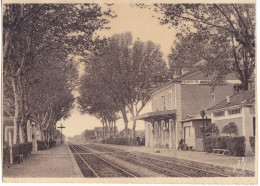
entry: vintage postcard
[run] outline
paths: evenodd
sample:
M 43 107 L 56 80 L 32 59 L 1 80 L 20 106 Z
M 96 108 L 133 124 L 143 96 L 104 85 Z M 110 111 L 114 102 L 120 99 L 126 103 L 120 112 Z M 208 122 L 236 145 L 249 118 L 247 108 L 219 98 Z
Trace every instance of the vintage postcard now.
M 2 182 L 104 183 L 203 184 L 258 184 L 258 124 L 256 97 L 256 1 L 163 1 L 50 1 L 11 1 L 3 0 L 2 5 L 2 127 Z

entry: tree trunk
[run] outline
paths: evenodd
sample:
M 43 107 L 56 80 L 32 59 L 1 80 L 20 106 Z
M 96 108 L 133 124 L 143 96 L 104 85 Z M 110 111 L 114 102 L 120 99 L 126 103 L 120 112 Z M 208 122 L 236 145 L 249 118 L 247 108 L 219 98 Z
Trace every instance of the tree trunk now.
M 244 91 L 247 91 L 249 88 L 249 78 L 245 75 L 244 74 L 243 88 Z
M 103 141 L 105 139 L 104 136 L 104 131 L 105 133 L 104 129 L 105 125 L 104 122 L 102 122 L 103 126 Z M 97 131 L 97 133 L 98 133 L 98 132 Z
M 135 131 L 136 125 L 135 114 L 133 109 L 133 105 L 131 110 L 129 107 L 131 115 L 133 119 L 133 126 L 132 131 L 133 129 L 132 134 L 132 138 L 135 138 Z
M 28 142 L 27 133 L 27 125 L 23 123 L 27 123 L 27 120 L 26 119 L 22 119 L 21 122 L 21 126 L 19 128 L 19 132 L 20 138 L 19 136 L 20 142 L 21 143 L 27 143 Z
M 128 121 L 126 111 L 124 106 L 122 106 L 121 109 L 122 114 L 125 125 L 124 138 L 127 138 L 128 136 Z
M 116 122 L 114 122 L 114 137 L 116 137 Z
M 107 139 L 108 133 L 108 125 L 106 121 L 105 123 L 105 139 Z
M 109 121 L 109 138 L 111 138 L 111 132 L 113 124 Z M 112 126 L 111 127 L 111 125 L 112 125 Z
M 133 119 L 133 133 L 132 137 L 135 138 L 135 134 L 136 130 L 135 132 L 136 126 L 136 121 L 137 120 Z
M 26 128 L 27 118 L 26 116 L 24 104 L 25 104 L 23 88 L 21 84 L 21 77 L 13 77 L 12 80 L 12 86 L 14 94 L 15 109 L 14 122 L 14 130 L 13 143 L 15 144 L 19 143 L 23 143 L 27 142 L 27 133 Z
M 14 117 L 14 131 L 13 142 L 14 144 L 19 143 L 20 143 L 19 136 L 19 128 L 21 121 L 21 117 L 19 111 L 20 110 L 19 105 L 20 107 L 19 102 L 19 94 L 17 88 L 17 82 L 16 78 L 12 78 L 12 84 L 14 95 L 15 112 Z

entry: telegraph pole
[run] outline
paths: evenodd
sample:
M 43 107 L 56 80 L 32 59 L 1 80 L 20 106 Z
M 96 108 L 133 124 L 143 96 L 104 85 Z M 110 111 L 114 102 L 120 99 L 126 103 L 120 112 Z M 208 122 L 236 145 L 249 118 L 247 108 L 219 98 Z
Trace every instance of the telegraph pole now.
M 202 129 L 203 135 L 203 148 L 204 150 L 203 151 L 205 152 L 205 129 L 204 118 L 206 115 L 206 113 L 203 109 L 200 113 L 200 114 L 202 118 L 203 126 L 203 131 Z M 207 119 L 207 118 L 206 117 L 206 119 Z
M 66 127 L 62 126 L 62 122 L 60 127 L 56 127 L 61 129 L 61 144 L 63 144 L 62 133 L 62 129 Z

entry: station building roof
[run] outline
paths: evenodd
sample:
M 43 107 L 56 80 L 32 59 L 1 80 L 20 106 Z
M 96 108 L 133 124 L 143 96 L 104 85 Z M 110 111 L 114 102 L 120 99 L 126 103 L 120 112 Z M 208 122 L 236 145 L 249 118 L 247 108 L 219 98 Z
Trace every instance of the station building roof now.
M 208 111 L 212 111 L 226 108 L 230 107 L 239 106 L 253 105 L 255 102 L 255 91 L 253 88 L 252 90 L 246 91 L 242 91 L 235 94 L 230 97 L 230 101 L 228 103 L 227 99 L 224 100 L 220 102 L 212 107 L 208 109 Z
M 158 87 L 154 88 L 151 92 L 152 93 L 156 92 L 156 91 L 161 89 L 162 88 L 175 83 L 181 83 L 187 81 L 191 81 L 198 80 L 210 82 L 210 81 L 214 80 L 215 74 L 207 75 L 207 74 L 200 71 L 190 71 L 192 72 L 188 72 L 185 74 L 181 75 L 166 83 Z M 223 81 L 231 81 L 240 82 L 238 78 L 236 77 L 235 73 L 231 73 L 229 74 L 228 74 L 223 77 Z

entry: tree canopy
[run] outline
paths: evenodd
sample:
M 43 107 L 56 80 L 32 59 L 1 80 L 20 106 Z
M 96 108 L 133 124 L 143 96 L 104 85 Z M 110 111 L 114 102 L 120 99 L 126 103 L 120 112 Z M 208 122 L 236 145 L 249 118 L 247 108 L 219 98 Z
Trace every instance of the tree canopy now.
M 150 41 L 146 42 L 143 42 L 139 40 L 133 42 L 132 35 L 131 33 L 126 33 L 122 34 L 117 34 L 107 39 L 105 45 L 100 46 L 98 53 L 94 53 L 86 59 L 86 74 L 88 74 L 89 80 L 84 81 L 91 81 L 95 79 L 95 85 L 98 90 L 105 94 L 120 110 L 125 123 L 125 129 L 128 129 L 128 121 L 127 112 L 129 112 L 133 118 L 139 114 L 150 98 L 150 90 L 168 80 L 168 70 L 165 62 L 162 57 L 162 53 L 160 51 L 160 47 Z M 135 119 L 134 121 L 134 129 L 135 127 Z M 93 91 L 90 89 L 86 91 Z
M 211 74 L 214 68 L 218 77 L 216 79 L 231 71 L 236 72 L 237 76 L 242 83 L 244 91 L 248 89 L 248 83 L 254 71 L 255 67 L 255 4 L 153 4 L 154 11 L 159 12 L 159 19 L 161 24 L 169 24 L 177 29 L 177 42 L 170 55 L 171 64 L 175 59 L 177 64 L 171 65 L 172 66 L 178 66 L 183 60 L 183 58 L 190 61 L 185 61 L 185 66 L 188 63 L 194 64 L 202 60 L 205 62 L 204 68 Z M 194 55 L 194 60 L 189 57 Z M 186 58 L 184 56 L 188 54 Z M 183 53 L 186 49 L 188 50 Z
M 93 34 L 96 30 L 107 28 L 105 26 L 108 22 L 108 17 L 113 17 L 109 6 L 104 12 L 98 4 L 5 4 L 3 16 L 3 62 L 4 82 L 11 82 L 12 87 L 5 85 L 5 90 L 4 99 L 6 104 L 4 109 L 14 114 L 14 143 L 22 143 L 26 141 L 26 122 L 31 117 L 41 119 L 41 123 L 54 123 L 61 118 L 68 116 L 70 108 L 72 107 L 73 100 L 72 91 L 75 86 L 72 82 L 74 81 L 73 76 L 75 76 L 75 66 L 71 63 L 66 66 L 66 62 L 71 54 L 84 56 L 94 43 Z M 52 122 L 50 117 L 53 118 Z
M 238 129 L 237 125 L 233 122 L 231 122 L 224 126 L 223 130 L 222 128 L 222 133 L 225 133 L 230 135 L 231 136 L 233 134 L 237 134 L 238 133 Z

